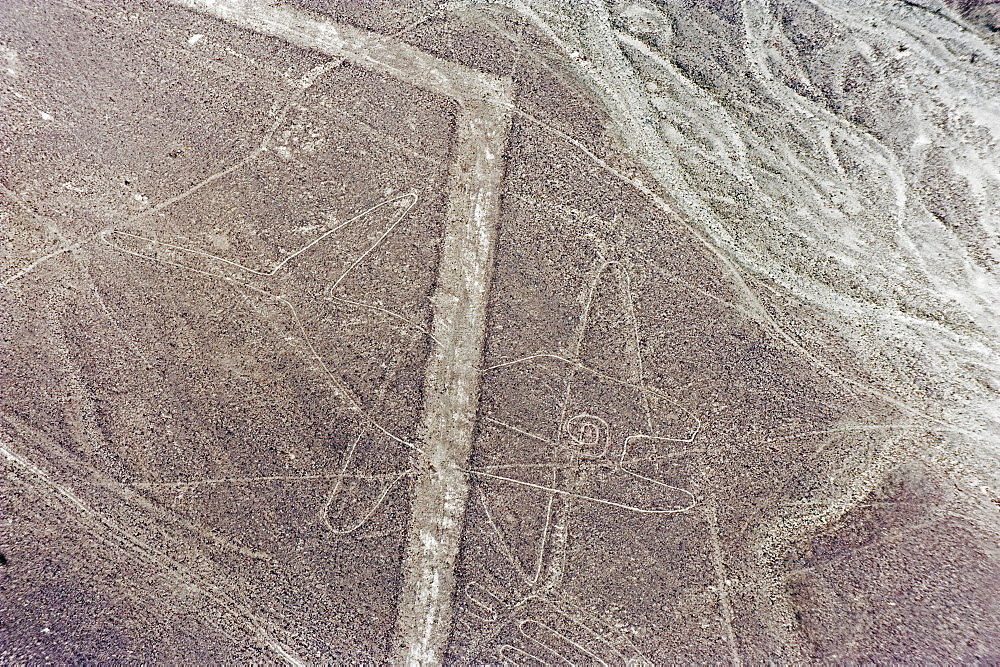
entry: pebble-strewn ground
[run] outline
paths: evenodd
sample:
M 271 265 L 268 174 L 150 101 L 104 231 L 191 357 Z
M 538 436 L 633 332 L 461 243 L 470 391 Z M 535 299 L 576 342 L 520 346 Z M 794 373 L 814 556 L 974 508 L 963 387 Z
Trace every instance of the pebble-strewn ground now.
M 700 0 L 242 1 L 11 0 L 0 16 L 0 662 L 396 662 L 425 635 L 429 662 L 544 664 L 1000 662 L 1000 96 L 1000 4 L 970 0 Z M 433 483 L 417 493 L 427 507 L 464 508 L 464 521 L 413 510 L 414 480 L 432 480 L 442 466 L 454 498 L 438 498 Z M 334 21 L 368 30 L 345 61 L 324 46 Z M 474 276 L 441 260 L 465 236 L 482 250 Z M 439 588 L 401 594 L 425 551 Z M 428 432 L 460 458 L 431 457 Z M 486 309 L 485 326 L 459 324 L 474 307 Z M 500 94 L 465 93 L 486 80 Z M 439 407 L 462 404 L 468 419 Z

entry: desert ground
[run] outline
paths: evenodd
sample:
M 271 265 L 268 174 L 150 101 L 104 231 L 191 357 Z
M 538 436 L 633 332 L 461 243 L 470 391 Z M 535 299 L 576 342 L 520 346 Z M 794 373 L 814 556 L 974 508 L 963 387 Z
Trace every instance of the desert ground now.
M 997 663 L 1000 647 L 1000 4 L 967 0 L 634 0 L 406 0 L 8 0 L 0 10 L 3 108 L 0 129 L 0 663 L 522 664 Z

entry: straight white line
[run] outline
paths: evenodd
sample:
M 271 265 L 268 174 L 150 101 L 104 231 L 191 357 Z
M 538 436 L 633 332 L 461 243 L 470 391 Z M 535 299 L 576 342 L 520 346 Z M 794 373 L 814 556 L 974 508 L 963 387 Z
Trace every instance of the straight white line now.
M 448 210 L 437 282 L 433 299 L 433 345 L 425 379 L 425 396 L 422 435 L 425 456 L 416 481 L 400 611 L 396 662 L 409 665 L 442 664 L 451 630 L 455 575 L 469 487 L 467 467 L 479 402 L 480 376 L 489 285 L 491 279 L 502 163 L 511 117 L 506 106 L 469 105 L 458 115 L 455 142 L 456 163 L 452 166 Z
M 488 289 L 491 278 L 504 152 L 511 124 L 512 82 L 435 57 L 394 39 L 347 26 L 288 7 L 259 0 L 173 0 L 176 4 L 195 9 L 242 27 L 333 56 L 367 69 L 381 72 L 412 85 L 458 102 L 447 212 L 438 278 L 433 297 L 433 343 L 425 378 L 425 398 L 422 429 L 423 457 L 415 485 L 394 658 L 398 664 L 442 664 L 451 630 L 455 573 L 469 484 L 466 471 L 478 406 Z

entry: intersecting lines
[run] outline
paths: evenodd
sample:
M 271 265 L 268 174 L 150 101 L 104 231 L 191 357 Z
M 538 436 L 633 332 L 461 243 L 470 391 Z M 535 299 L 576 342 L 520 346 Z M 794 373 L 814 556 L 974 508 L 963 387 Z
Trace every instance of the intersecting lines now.
M 179 479 L 175 484 L 181 489 L 202 486 L 265 484 L 292 482 L 331 485 L 316 513 L 320 522 L 335 534 L 354 533 L 372 518 L 389 495 L 410 472 L 408 465 L 396 470 L 379 452 L 397 450 L 421 451 L 417 444 L 382 415 L 405 361 L 431 338 L 426 326 L 411 320 L 419 309 L 411 305 L 405 314 L 373 299 L 374 286 L 366 279 L 352 285 L 352 275 L 381 259 L 377 254 L 417 205 L 417 193 L 407 193 L 376 204 L 338 224 L 271 265 L 255 266 L 134 232 L 109 231 L 101 239 L 115 251 L 200 280 L 207 289 L 237 296 L 246 303 L 250 315 L 267 324 L 284 345 L 302 360 L 316 382 L 323 384 L 335 401 L 342 434 L 356 433 L 336 469 L 301 475 L 226 475 L 204 480 Z M 344 369 L 361 364 L 379 371 L 350 375 Z M 338 332 L 354 344 L 338 343 Z M 382 291 L 392 294 L 395 287 L 388 285 Z

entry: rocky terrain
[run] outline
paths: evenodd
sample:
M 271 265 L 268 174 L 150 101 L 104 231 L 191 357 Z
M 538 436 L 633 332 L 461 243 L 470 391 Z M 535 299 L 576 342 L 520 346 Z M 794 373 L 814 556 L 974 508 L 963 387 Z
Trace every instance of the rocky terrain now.
M 460 664 L 994 662 L 1000 659 L 1000 44 L 1000 4 L 973 0 L 491 0 L 487 1 L 15 0 L 1 7 L 0 258 L 0 662 L 234 662 Z

